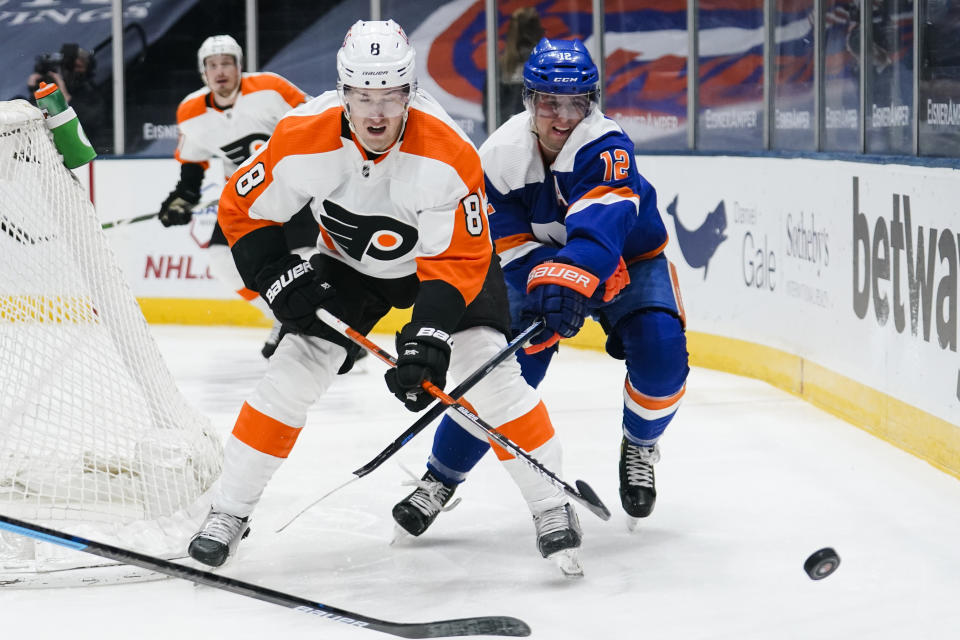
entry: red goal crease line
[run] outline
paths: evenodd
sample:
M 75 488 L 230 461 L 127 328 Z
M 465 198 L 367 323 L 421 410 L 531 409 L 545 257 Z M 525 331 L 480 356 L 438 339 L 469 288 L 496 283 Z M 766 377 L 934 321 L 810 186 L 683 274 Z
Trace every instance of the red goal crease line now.
M 0 323 L 55 323 L 100 324 L 99 314 L 91 298 L 84 296 L 13 295 L 2 295 L 0 299 Z

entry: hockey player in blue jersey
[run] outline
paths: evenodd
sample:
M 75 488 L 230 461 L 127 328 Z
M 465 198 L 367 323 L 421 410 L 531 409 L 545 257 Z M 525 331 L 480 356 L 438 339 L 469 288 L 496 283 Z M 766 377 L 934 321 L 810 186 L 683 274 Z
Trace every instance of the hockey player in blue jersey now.
M 655 189 L 636 170 L 633 144 L 617 123 L 603 115 L 598 106 L 598 70 L 580 40 L 543 40 L 535 47 L 524 68 L 524 112 L 509 119 L 479 149 L 485 174 L 492 234 L 508 286 L 513 327 L 516 333 L 541 316 L 547 325 L 520 358 L 524 378 L 534 387 L 541 382 L 560 339 L 576 336 L 588 315 L 596 319 L 607 334 L 606 352 L 626 363 L 619 476 L 621 501 L 631 529 L 654 509 L 656 491 L 653 465 L 659 461 L 658 441 L 675 414 L 684 392 L 688 370 L 683 308 L 674 269 L 663 253 L 668 237 L 657 206 Z M 415 491 L 393 507 L 393 516 L 400 528 L 416 536 L 425 531 L 490 446 L 469 434 L 447 415 L 437 428 L 426 474 Z

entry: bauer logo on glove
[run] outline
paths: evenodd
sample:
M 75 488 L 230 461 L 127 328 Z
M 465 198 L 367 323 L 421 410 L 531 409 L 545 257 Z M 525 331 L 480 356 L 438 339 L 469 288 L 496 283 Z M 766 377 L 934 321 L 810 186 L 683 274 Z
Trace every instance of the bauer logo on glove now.
M 281 290 L 289 285 L 296 279 L 313 270 L 309 262 L 301 262 L 290 269 L 276 280 L 272 284 L 264 294 L 268 303 L 272 304 L 277 295 Z
M 423 337 L 431 337 L 446 343 L 451 347 L 453 346 L 453 339 L 451 335 L 445 331 L 428 327 L 423 327 L 418 330 L 416 335 L 418 338 Z
M 575 290 L 587 297 L 591 297 L 599 284 L 599 278 L 579 268 L 567 264 L 551 262 L 546 262 L 532 269 L 528 276 L 527 285 L 527 291 L 530 292 L 533 288 L 546 284 L 558 284 Z

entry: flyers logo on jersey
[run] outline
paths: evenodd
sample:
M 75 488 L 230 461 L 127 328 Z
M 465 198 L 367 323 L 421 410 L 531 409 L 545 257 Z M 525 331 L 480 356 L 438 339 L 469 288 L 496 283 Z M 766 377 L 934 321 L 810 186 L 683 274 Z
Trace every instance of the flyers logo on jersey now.
M 361 215 L 350 212 L 339 205 L 329 200 L 324 200 L 323 205 L 324 212 L 320 214 L 320 222 L 337 246 L 348 256 L 360 262 L 365 255 L 381 261 L 396 260 L 414 249 L 418 236 L 416 229 L 391 217 L 379 215 Z
M 248 159 L 255 152 L 269 139 L 269 135 L 261 133 L 253 133 L 231 142 L 221 147 L 221 149 L 231 162 L 238 166 Z

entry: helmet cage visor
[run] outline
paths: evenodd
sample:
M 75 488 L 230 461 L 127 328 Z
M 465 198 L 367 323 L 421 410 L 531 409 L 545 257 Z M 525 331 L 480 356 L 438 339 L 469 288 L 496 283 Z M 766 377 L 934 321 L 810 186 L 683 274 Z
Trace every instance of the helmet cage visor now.
M 597 90 L 576 94 L 559 94 L 539 91 L 525 87 L 523 93 L 523 102 L 528 112 L 535 117 L 554 118 L 562 118 L 568 120 L 581 120 L 589 116 L 598 105 L 599 98 Z
M 393 118 L 405 115 L 409 106 L 413 90 L 410 84 L 394 87 L 373 89 L 354 87 L 338 82 L 338 89 L 341 102 L 345 109 L 348 117 L 365 118 Z

